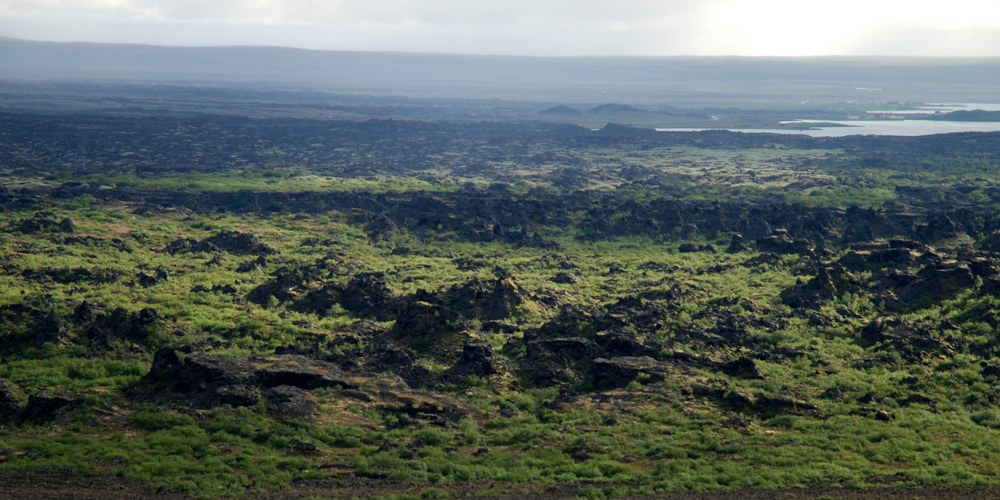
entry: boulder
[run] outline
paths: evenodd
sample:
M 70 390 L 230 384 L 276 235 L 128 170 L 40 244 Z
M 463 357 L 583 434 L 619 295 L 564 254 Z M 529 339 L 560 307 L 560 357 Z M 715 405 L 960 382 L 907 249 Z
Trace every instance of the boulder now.
M 929 217 L 926 224 L 918 228 L 918 238 L 929 243 L 939 240 L 953 238 L 959 235 L 960 230 L 953 220 L 947 215 L 942 213 L 935 213 Z
M 358 273 L 353 276 L 346 286 L 339 290 L 339 298 L 341 306 L 345 309 L 360 317 L 378 319 L 383 321 L 389 319 L 398 311 L 399 301 L 382 273 Z
M 859 343 L 865 347 L 879 346 L 881 350 L 892 349 L 900 353 L 904 358 L 913 362 L 918 362 L 926 359 L 933 354 L 954 355 L 953 349 L 946 341 L 933 335 L 932 330 L 924 325 L 919 325 L 906 320 L 902 320 L 897 317 L 881 317 L 874 320 L 861 329 Z
M 156 285 L 160 283 L 160 280 L 156 276 L 145 273 L 140 272 L 137 276 L 136 283 L 140 286 L 144 288 L 148 288 Z
M 292 308 L 297 311 L 314 313 L 321 317 L 326 316 L 331 307 L 338 303 L 341 296 L 340 292 L 340 288 L 332 284 L 327 284 L 318 289 L 311 290 L 294 302 Z
M 488 341 L 480 340 L 471 340 L 464 344 L 461 356 L 457 362 L 443 373 L 442 378 L 453 383 L 460 383 L 467 377 L 472 376 L 481 379 L 487 379 L 507 372 L 506 362 L 493 355 L 493 347 Z
M 444 307 L 440 298 L 427 292 L 419 292 L 404 302 L 396 318 L 396 323 L 386 332 L 386 337 L 392 341 L 412 348 L 422 353 L 431 353 L 440 357 L 449 357 L 459 349 L 464 338 L 462 331 L 469 326 L 467 321 L 452 309 Z
M 185 237 L 183 238 L 179 238 L 173 241 L 165 247 L 163 248 L 162 252 L 171 253 L 169 254 L 187 253 L 192 252 L 194 248 L 198 245 L 198 241 L 192 238 Z
M 57 343 L 69 335 L 69 330 L 65 327 L 61 318 L 54 312 L 50 311 L 44 316 L 33 323 L 32 328 L 35 335 L 35 344 L 39 347 L 46 343 Z
M 413 387 L 429 387 L 439 381 L 439 376 L 423 365 L 419 363 L 419 356 L 413 350 L 390 343 L 382 343 L 371 347 L 371 352 L 364 365 L 365 370 L 384 373 L 391 373 L 403 379 L 409 385 Z
M 547 339 L 531 340 L 525 343 L 527 359 L 533 359 L 550 358 L 564 365 L 571 363 L 576 364 L 589 361 L 600 356 L 601 351 L 593 341 L 581 338 L 553 338 Z
M 752 335 L 748 329 L 750 325 L 748 319 L 739 315 L 730 313 L 725 310 L 717 319 L 714 327 L 710 331 L 726 341 L 730 345 L 744 345 L 752 343 Z
M 757 240 L 756 245 L 759 251 L 780 254 L 814 255 L 815 251 L 815 247 L 810 241 L 803 238 L 792 239 L 783 234 L 779 235 L 775 234 Z
M 317 404 L 304 389 L 298 387 L 287 385 L 281 385 L 269 388 L 262 393 L 267 401 L 267 411 L 270 415 L 282 418 L 300 418 L 308 416 L 317 411 Z
M 233 254 L 240 255 L 253 255 L 264 256 L 273 254 L 276 252 L 254 235 L 237 231 L 222 230 L 213 236 L 201 240 L 193 249 L 193 251 L 201 251 L 212 252 L 216 249 L 220 249 Z
M 358 389 L 357 384 L 350 381 L 336 365 L 295 355 L 282 355 L 239 357 L 230 357 L 190 351 L 190 347 L 182 349 L 167 347 L 157 350 L 150 373 L 143 379 L 158 397 L 165 397 L 195 408 L 210 408 L 218 405 L 253 406 L 263 397 L 267 399 L 268 390 L 281 386 L 287 386 L 305 390 L 321 388 L 341 388 Z M 291 394 L 286 390 L 280 394 Z
M 4 380 L 0 379 L 0 422 L 6 421 L 12 419 L 18 415 L 22 408 L 22 403 L 18 395 L 14 385 Z
M 294 292 L 304 287 L 303 281 L 300 277 L 293 273 L 279 273 L 273 278 L 251 290 L 246 296 L 247 300 L 262 306 L 268 306 L 272 297 L 281 302 L 288 301 L 296 297 Z
M 589 368 L 587 376 L 597 388 L 617 388 L 624 387 L 633 381 L 641 374 L 647 375 L 647 382 L 659 382 L 664 380 L 667 369 L 665 365 L 647 356 L 640 357 L 628 357 L 600 358 L 594 359 Z
M 524 302 L 526 294 L 507 271 L 499 267 L 494 270 L 495 279 L 491 280 L 474 279 L 464 284 L 454 286 L 443 293 L 441 298 L 444 306 L 448 309 L 468 319 L 477 318 L 484 320 L 502 320 L 513 314 L 516 307 Z
M 886 310 L 893 312 L 907 312 L 955 298 L 960 294 L 978 288 L 978 281 L 970 269 L 962 263 L 948 263 L 928 264 L 916 274 L 906 271 L 895 271 L 873 277 L 872 281 L 877 284 L 874 290 L 880 301 L 884 303 Z
M 565 272 L 558 272 L 551 280 L 552 282 L 560 284 L 576 284 L 582 282 L 579 278 L 572 274 Z
M 763 379 L 764 377 L 759 371 L 754 360 L 751 358 L 744 356 L 737 359 L 725 363 L 720 366 L 720 371 L 726 374 L 737 377 L 747 379 Z
M 27 404 L 20 413 L 20 418 L 25 421 L 50 421 L 67 411 L 71 411 L 83 405 L 86 396 L 82 394 L 63 392 L 56 392 L 43 390 L 31 395 L 28 400 Z
M 274 250 L 254 235 L 237 231 L 222 230 L 215 235 L 198 241 L 191 238 L 180 238 L 170 243 L 163 251 L 173 254 L 179 253 L 202 252 L 214 254 L 224 251 L 235 255 L 251 255 L 264 256 L 274 254 Z
M 97 317 L 97 312 L 93 304 L 85 300 L 74 309 L 71 319 L 76 325 L 85 325 L 94 322 Z
M 298 355 L 261 355 L 245 357 L 232 357 L 193 351 L 191 346 L 161 348 L 156 354 L 150 371 L 136 387 L 127 391 L 132 398 L 159 404 L 167 403 L 179 408 L 208 409 L 221 405 L 254 406 L 263 403 L 270 415 L 281 418 L 309 418 L 315 415 L 317 404 L 311 393 L 316 390 L 332 391 L 350 399 L 372 405 L 379 412 L 395 414 L 403 424 L 420 420 L 436 423 L 454 422 L 480 412 L 473 407 L 445 395 L 411 390 L 399 377 L 359 372 L 346 373 L 335 364 Z
M 76 309 L 73 316 L 75 323 L 84 329 L 88 338 L 95 340 L 102 344 L 106 345 L 112 340 L 125 340 L 133 342 L 141 342 L 148 338 L 154 325 L 163 318 L 154 308 L 145 308 L 136 313 L 130 312 L 120 307 L 107 314 L 98 314 L 95 308 L 87 302 L 82 302 Z
M 76 228 L 75 223 L 68 217 L 61 220 L 57 226 L 61 232 L 67 233 L 71 233 L 75 232 Z
M 614 357 L 622 356 L 627 357 L 638 357 L 647 356 L 656 358 L 664 346 L 652 341 L 652 339 L 648 339 L 650 345 L 647 345 L 636 335 L 617 330 L 598 333 L 594 341 L 604 354 Z
M 34 213 L 31 218 L 21 220 L 18 224 L 17 230 L 26 234 L 36 233 L 45 230 L 50 230 L 54 228 L 59 228 L 59 224 L 55 221 L 53 212 L 44 211 Z
M 823 414 L 820 408 L 806 401 L 792 398 L 780 395 L 768 394 L 761 394 L 756 396 L 750 409 L 754 412 L 765 418 L 769 418 L 781 415 L 793 415 L 821 417 Z
M 678 248 L 679 253 L 693 253 L 699 251 L 699 247 L 692 243 L 682 243 Z
M 800 280 L 797 284 L 780 292 L 780 297 L 783 303 L 794 308 L 816 308 L 836 297 L 837 291 L 830 273 L 826 267 L 820 267 L 815 277 L 804 283 Z
M 237 267 L 237 272 L 246 273 L 250 272 L 266 267 L 267 263 L 266 255 L 260 255 L 254 259 L 245 261 L 241 263 Z
M 745 244 L 744 239 L 742 235 L 738 233 L 734 233 L 731 238 L 729 245 L 726 250 L 726 252 L 732 254 L 750 250 L 749 247 Z

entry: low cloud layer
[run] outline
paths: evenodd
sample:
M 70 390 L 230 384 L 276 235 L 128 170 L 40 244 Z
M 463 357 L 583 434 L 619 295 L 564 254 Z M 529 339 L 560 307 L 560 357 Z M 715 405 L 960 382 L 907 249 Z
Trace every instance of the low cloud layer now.
M 558 0 L 512 0 L 505 2 L 473 2 L 461 0 L 0 0 L 0 35 L 40 40 L 113 42 L 182 45 L 275 45 L 322 49 L 547 55 L 897 55 L 1000 57 L 1000 3 L 956 0 L 950 2 L 843 0 L 836 2 L 709 0 L 621 0 L 617 2 Z

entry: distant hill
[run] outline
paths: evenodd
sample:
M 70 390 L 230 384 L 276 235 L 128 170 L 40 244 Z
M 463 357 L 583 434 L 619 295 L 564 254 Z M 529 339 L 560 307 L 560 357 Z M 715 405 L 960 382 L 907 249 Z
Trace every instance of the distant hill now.
M 652 129 L 642 128 L 636 128 L 626 125 L 618 124 L 609 122 L 603 127 L 595 132 L 596 134 L 605 136 L 622 137 L 657 137 L 658 132 Z
M 655 123 L 673 115 L 670 113 L 641 109 L 628 105 L 613 103 L 596 106 L 586 111 L 583 115 L 591 122 L 598 121 L 625 124 Z
M 642 114 L 646 114 L 651 112 L 638 109 L 629 105 L 625 105 L 612 103 L 598 106 L 591 109 L 586 112 L 588 115 L 595 116 L 603 116 L 627 113 Z
M 557 105 L 538 112 L 537 116 L 549 120 L 595 126 L 600 123 L 619 124 L 655 124 L 666 118 L 680 116 L 672 112 L 647 110 L 624 104 L 609 103 L 599 105 L 584 111 L 579 110 L 565 105 Z
M 245 88 L 272 88 L 375 95 L 472 99 L 501 99 L 527 101 L 598 104 L 618 101 L 651 106 L 699 107 L 756 104 L 765 101 L 799 104 L 817 96 L 829 100 L 920 100 L 926 102 L 989 102 L 997 100 L 995 83 L 1000 80 L 1000 59 L 664 57 L 527 57 L 307 50 L 275 47 L 171 47 L 142 45 L 38 42 L 0 37 L 0 78 L 53 79 L 84 79 L 124 82 L 165 82 L 175 84 L 218 85 Z M 611 113 L 636 113 L 625 108 Z M 886 89 L 875 93 L 857 89 Z
M 577 117 L 581 115 L 582 111 L 563 105 L 558 105 L 538 112 L 539 115 L 551 117 Z
M 1000 111 L 988 111 L 977 109 L 975 110 L 960 110 L 944 113 L 932 115 L 929 119 L 933 120 L 952 121 L 977 122 L 1000 122 Z

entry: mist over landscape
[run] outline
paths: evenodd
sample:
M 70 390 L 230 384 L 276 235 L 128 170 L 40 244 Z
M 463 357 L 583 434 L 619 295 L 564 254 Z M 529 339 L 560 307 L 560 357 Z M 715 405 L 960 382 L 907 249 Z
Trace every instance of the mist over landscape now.
M 719 107 L 776 107 L 811 109 L 800 101 L 813 101 L 813 108 L 851 101 L 870 103 L 897 101 L 920 102 L 926 101 L 989 102 L 996 99 L 1000 77 L 1000 59 L 974 58 L 852 57 L 777 58 L 717 57 L 528 57 L 308 50 L 273 47 L 180 47 L 38 42 L 4 39 L 0 41 L 0 69 L 6 78 L 54 79 L 58 80 L 87 79 L 105 82 L 163 83 L 197 85 L 219 85 L 258 90 L 283 90 L 429 98 L 500 99 L 514 101 L 602 104 L 613 102 L 630 104 Z

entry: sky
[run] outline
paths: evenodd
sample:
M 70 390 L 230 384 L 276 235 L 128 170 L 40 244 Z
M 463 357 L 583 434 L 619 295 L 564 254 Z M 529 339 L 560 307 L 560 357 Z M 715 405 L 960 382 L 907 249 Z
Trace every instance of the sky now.
M 237 45 L 262 45 L 337 50 L 360 50 L 547 56 L 640 56 L 715 55 L 771 56 L 856 55 L 1000 57 L 1000 0 L 603 0 L 25 0 L 0 0 L 0 36 L 47 41 L 74 41 L 196 46 Z

